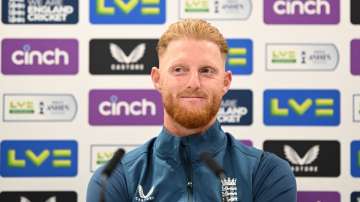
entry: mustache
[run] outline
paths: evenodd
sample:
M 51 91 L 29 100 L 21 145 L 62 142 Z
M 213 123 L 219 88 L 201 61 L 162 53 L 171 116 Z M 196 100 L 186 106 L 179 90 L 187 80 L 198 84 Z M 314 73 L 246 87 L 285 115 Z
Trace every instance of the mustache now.
M 186 90 L 182 92 L 180 92 L 177 96 L 177 98 L 184 97 L 197 97 L 208 98 L 208 97 L 207 93 L 206 93 L 202 91 L 190 91 Z

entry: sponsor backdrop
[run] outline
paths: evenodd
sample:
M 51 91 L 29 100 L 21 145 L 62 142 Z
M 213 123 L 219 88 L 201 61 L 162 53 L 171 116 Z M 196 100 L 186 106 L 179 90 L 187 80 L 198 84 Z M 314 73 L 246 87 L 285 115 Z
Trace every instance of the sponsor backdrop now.
M 123 147 L 128 151 L 157 135 L 161 129 L 163 110 L 160 96 L 153 88 L 149 75 L 151 67 L 158 64 L 155 48 L 158 38 L 169 24 L 183 18 L 201 18 L 209 20 L 223 32 L 229 44 L 229 56 L 226 61 L 226 68 L 234 73 L 232 88 L 224 97 L 218 117 L 225 130 L 231 133 L 244 144 L 272 152 L 289 162 L 297 178 L 298 188 L 298 201 L 303 202 L 322 201 L 320 202 L 360 201 L 360 4 L 358 0 L 143 0 L 90 0 L 86 1 L 70 0 L 2 0 L 1 8 L 0 38 L 1 42 L 0 83 L 0 201 L 35 201 L 62 202 L 85 201 L 86 186 L 95 169 L 107 161 L 118 147 Z

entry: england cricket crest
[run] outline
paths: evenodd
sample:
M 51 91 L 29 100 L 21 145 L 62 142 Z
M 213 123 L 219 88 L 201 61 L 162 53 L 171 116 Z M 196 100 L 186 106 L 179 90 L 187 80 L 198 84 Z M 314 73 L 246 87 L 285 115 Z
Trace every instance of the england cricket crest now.
M 237 198 L 237 191 L 236 178 L 232 178 L 228 177 L 227 178 L 223 178 L 221 181 L 222 189 L 222 201 L 224 201 L 233 202 L 238 201 Z

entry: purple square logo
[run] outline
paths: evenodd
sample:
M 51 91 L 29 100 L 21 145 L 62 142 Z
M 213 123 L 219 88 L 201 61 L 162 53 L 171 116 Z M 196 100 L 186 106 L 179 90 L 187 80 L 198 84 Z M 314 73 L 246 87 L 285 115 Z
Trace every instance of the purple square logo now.
M 3 39 L 1 48 L 2 52 L 2 61 L 1 70 L 3 74 L 10 75 L 66 75 L 77 74 L 78 70 L 78 41 L 75 39 Z
M 91 90 L 89 96 L 89 123 L 92 125 L 161 125 L 163 122 L 163 106 L 160 94 L 154 90 Z
M 326 191 L 322 192 L 308 191 L 300 191 L 298 192 L 297 193 L 297 201 L 300 202 L 315 202 L 319 201 L 324 202 L 340 202 L 340 194 L 337 192 Z
M 360 75 L 360 39 L 355 39 L 351 41 L 351 73 L 354 75 Z
M 267 24 L 338 24 L 340 20 L 340 4 L 339 0 L 264 0 L 264 22 Z

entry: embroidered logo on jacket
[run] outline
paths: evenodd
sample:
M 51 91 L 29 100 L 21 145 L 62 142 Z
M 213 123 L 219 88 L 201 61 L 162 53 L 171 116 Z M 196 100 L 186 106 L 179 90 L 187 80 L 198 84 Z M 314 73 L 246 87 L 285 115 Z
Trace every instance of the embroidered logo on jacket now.
M 151 187 L 151 188 L 145 196 L 143 188 L 141 185 L 138 185 L 137 190 L 138 196 L 135 197 L 136 201 L 140 201 L 141 202 L 146 201 L 150 201 L 154 199 L 154 195 L 153 197 L 152 195 L 154 191 L 154 186 Z
M 237 198 L 237 193 L 236 178 L 228 178 L 230 177 L 221 180 L 222 188 L 222 195 L 223 201 L 233 202 L 238 201 Z

